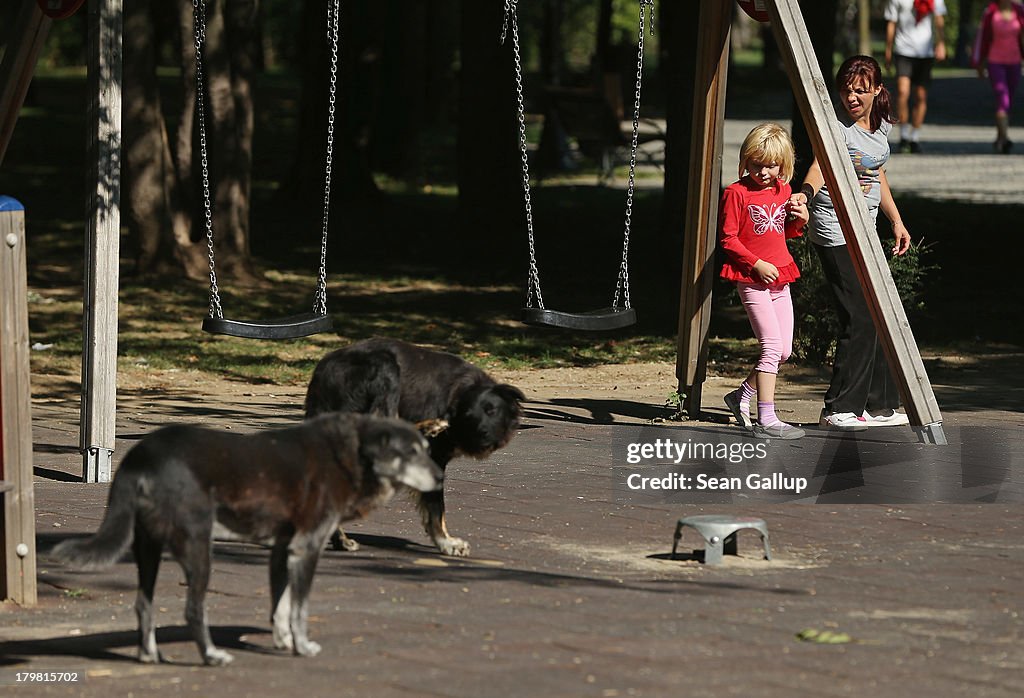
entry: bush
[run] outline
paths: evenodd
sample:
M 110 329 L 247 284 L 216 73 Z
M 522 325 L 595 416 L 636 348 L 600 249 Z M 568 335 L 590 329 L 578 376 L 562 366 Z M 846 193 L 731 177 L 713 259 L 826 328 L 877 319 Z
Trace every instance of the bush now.
M 794 256 L 801 271 L 801 278 L 793 286 L 793 298 L 795 317 L 794 355 L 808 363 L 830 364 L 833 360 L 837 337 L 840 329 L 833 303 L 832 292 L 825 278 L 819 258 L 811 243 L 805 239 L 795 244 Z M 923 241 L 913 244 L 904 256 L 889 256 L 889 267 L 906 313 L 911 320 L 925 308 L 924 291 L 927 274 L 939 267 L 927 261 L 932 245 Z

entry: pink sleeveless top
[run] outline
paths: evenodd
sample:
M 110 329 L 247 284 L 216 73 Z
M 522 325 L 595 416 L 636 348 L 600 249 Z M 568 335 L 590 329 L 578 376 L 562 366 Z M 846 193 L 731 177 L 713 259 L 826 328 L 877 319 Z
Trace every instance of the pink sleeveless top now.
M 1023 28 L 1017 14 L 1012 12 L 1010 18 L 1006 18 L 1000 11 L 993 16 L 992 29 L 992 42 L 988 52 L 988 59 L 989 63 L 1006 64 L 1018 64 L 1022 62 L 1022 57 L 1020 43 L 1020 34 Z

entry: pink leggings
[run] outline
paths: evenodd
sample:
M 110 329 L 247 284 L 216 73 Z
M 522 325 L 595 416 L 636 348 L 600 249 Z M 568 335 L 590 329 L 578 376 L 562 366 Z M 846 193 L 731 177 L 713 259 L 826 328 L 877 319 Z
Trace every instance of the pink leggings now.
M 1004 64 L 990 63 L 988 69 L 990 80 L 995 96 L 997 113 L 1009 113 L 1014 95 L 1020 78 L 1021 64 Z
M 756 367 L 756 371 L 777 374 L 780 364 L 785 362 L 790 356 L 792 352 L 794 324 L 794 316 L 789 284 L 769 287 L 763 284 L 749 284 L 738 281 L 737 289 L 742 302 L 747 312 L 753 331 L 761 346 L 761 353 Z

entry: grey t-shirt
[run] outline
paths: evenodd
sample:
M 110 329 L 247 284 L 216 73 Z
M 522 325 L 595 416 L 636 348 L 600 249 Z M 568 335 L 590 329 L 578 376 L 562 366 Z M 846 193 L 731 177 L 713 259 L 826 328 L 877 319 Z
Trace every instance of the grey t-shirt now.
M 871 133 L 854 124 L 841 123 L 840 127 L 844 134 L 848 151 L 873 221 L 876 219 L 881 197 L 880 177 L 882 169 L 889 159 L 890 148 L 887 136 L 892 127 L 890 123 L 883 121 L 879 129 Z M 808 238 L 814 243 L 826 247 L 834 247 L 846 244 L 827 186 L 823 186 L 809 204 L 810 217 Z

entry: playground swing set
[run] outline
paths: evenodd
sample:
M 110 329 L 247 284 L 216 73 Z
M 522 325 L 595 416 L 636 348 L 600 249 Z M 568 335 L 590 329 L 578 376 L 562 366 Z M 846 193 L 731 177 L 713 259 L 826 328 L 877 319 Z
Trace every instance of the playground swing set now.
M 109 482 L 113 435 L 116 364 L 119 201 L 120 93 L 120 0 L 91 0 L 89 85 L 99 96 L 90 107 L 89 159 L 92 184 L 87 234 L 82 393 L 82 446 L 85 482 Z M 923 443 L 945 445 L 941 413 L 846 152 L 826 84 L 818 67 L 797 0 L 736 0 L 755 19 L 769 20 L 833 201 L 886 354 L 896 378 L 912 425 Z M 729 37 L 734 4 L 717 0 L 700 0 L 695 10 L 700 27 L 696 51 L 690 172 L 680 302 L 677 377 L 687 415 L 696 418 L 700 413 L 701 385 L 705 381 L 712 279 L 709 262 L 715 248 Z M 0 199 L 0 490 L 2 501 L 0 597 L 28 606 L 36 603 L 34 508 L 30 403 L 24 209 L 17 201 Z M 515 0 L 505 0 L 506 30 L 511 29 L 516 57 L 516 80 L 530 264 L 525 321 L 536 325 L 584 330 L 612 329 L 636 322 L 628 292 L 628 252 L 645 9 L 653 10 L 653 0 L 640 0 L 640 38 L 633 141 L 622 263 L 612 307 L 586 313 L 565 313 L 544 308 L 534 251 Z M 69 16 L 84 0 L 23 0 L 13 36 L 0 64 L 0 164 L 5 152 L 51 19 Z M 327 330 L 325 261 L 332 136 L 329 125 L 320 275 L 313 312 L 278 321 L 248 322 L 226 320 L 218 305 L 206 160 L 203 149 L 204 200 L 211 269 L 211 308 L 204 329 L 240 336 L 266 338 L 296 336 Z M 337 50 L 338 0 L 328 0 L 329 35 L 332 45 L 332 107 L 328 123 L 333 124 L 333 92 Z M 203 30 L 197 21 L 197 61 L 201 61 Z M 203 144 L 206 131 L 200 114 Z
M 505 0 L 505 10 L 501 41 L 503 45 L 511 30 L 514 59 L 518 125 L 522 167 L 522 178 L 529 257 L 526 304 L 522 311 L 521 319 L 526 325 L 589 331 L 612 330 L 636 324 L 637 314 L 630 301 L 628 258 L 639 134 L 641 89 L 644 57 L 644 41 L 645 9 L 650 12 L 650 31 L 654 33 L 654 0 L 640 0 L 639 4 L 637 65 L 628 182 L 626 197 L 622 255 L 613 300 L 609 307 L 583 312 L 567 312 L 545 308 L 535 250 L 535 234 L 532 210 L 528 150 L 525 119 L 523 82 L 517 13 L 518 0 Z
M 208 253 L 210 282 L 208 316 L 203 320 L 202 329 L 208 332 L 255 339 L 282 339 L 302 337 L 332 330 L 332 322 L 327 310 L 326 257 L 328 238 L 336 93 L 339 30 L 339 0 L 327 0 L 327 34 L 330 46 L 330 79 L 321 243 L 318 278 L 311 311 L 278 319 L 249 321 L 224 318 L 216 273 L 215 253 L 204 100 L 203 51 L 205 43 L 206 15 L 206 0 L 193 0 L 196 59 L 196 110 L 199 133 L 205 232 Z

